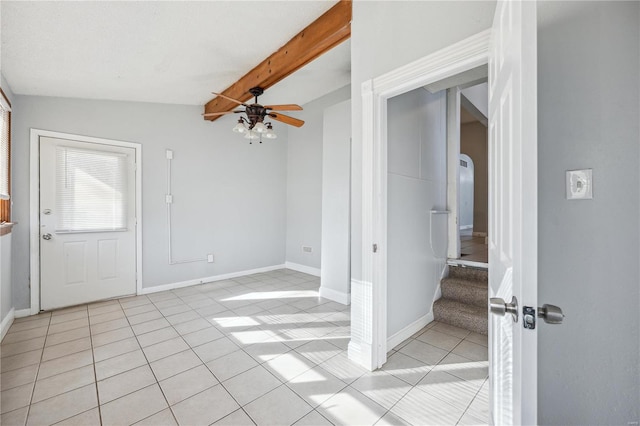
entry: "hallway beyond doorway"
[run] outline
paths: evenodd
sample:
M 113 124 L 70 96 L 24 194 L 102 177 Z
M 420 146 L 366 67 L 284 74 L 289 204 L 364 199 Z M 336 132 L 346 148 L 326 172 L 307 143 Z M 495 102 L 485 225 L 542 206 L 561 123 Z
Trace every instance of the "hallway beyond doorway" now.
M 468 232 L 462 231 L 460 232 L 461 248 L 461 255 L 460 260 L 484 263 L 488 264 L 488 247 L 485 236 L 473 236 L 470 229 Z

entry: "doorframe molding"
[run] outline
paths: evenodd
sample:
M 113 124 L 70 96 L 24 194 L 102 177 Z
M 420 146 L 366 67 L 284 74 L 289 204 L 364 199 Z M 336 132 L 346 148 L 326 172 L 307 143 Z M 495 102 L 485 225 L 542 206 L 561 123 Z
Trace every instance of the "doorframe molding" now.
M 488 63 L 491 28 L 375 78 L 363 82 L 361 87 L 362 103 L 362 162 L 362 280 L 352 285 L 352 337 L 349 347 L 349 358 L 370 370 L 378 369 L 386 362 L 387 346 L 387 161 L 387 102 L 390 98 Z M 377 244 L 377 253 L 373 252 L 373 244 Z
M 40 175 L 39 170 L 40 154 L 39 143 L 40 137 L 48 137 L 90 143 L 95 143 L 112 146 L 131 148 L 135 150 L 135 175 L 136 179 L 135 190 L 136 242 L 136 294 L 142 294 L 142 154 L 142 143 L 130 142 L 38 129 L 30 128 L 30 201 L 29 205 L 30 217 L 30 311 L 32 316 L 40 312 L 40 288 L 41 284 L 40 275 L 40 202 L 39 198 Z

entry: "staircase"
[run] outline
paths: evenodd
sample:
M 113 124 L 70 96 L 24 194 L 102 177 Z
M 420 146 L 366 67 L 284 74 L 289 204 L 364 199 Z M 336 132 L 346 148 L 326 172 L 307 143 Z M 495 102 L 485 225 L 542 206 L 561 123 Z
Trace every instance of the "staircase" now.
M 488 331 L 488 317 L 487 313 L 488 307 L 488 271 L 469 267 L 449 266 L 449 277 L 442 279 L 441 284 L 442 297 L 433 304 L 434 320 L 485 335 Z

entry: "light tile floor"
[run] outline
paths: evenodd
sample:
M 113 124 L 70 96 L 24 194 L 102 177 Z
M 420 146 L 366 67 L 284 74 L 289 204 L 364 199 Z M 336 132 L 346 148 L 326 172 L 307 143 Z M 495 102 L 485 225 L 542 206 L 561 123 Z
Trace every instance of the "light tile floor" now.
M 192 287 L 85 305 L 16 320 L 0 346 L 1 425 L 177 425 L 328 425 L 483 424 L 488 418 L 486 337 L 440 323 L 432 323 L 389 353 L 389 360 L 381 370 L 370 373 L 348 361 L 346 352 L 350 331 L 349 307 L 318 297 L 319 278 L 288 270 L 280 270 Z

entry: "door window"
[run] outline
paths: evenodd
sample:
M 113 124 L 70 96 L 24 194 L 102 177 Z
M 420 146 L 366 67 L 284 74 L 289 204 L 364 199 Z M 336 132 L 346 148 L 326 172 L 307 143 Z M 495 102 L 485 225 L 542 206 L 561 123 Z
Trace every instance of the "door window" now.
M 125 154 L 81 149 L 60 146 L 56 147 L 56 191 L 57 221 L 56 232 L 70 232 L 123 231 L 127 229 L 127 159 Z

